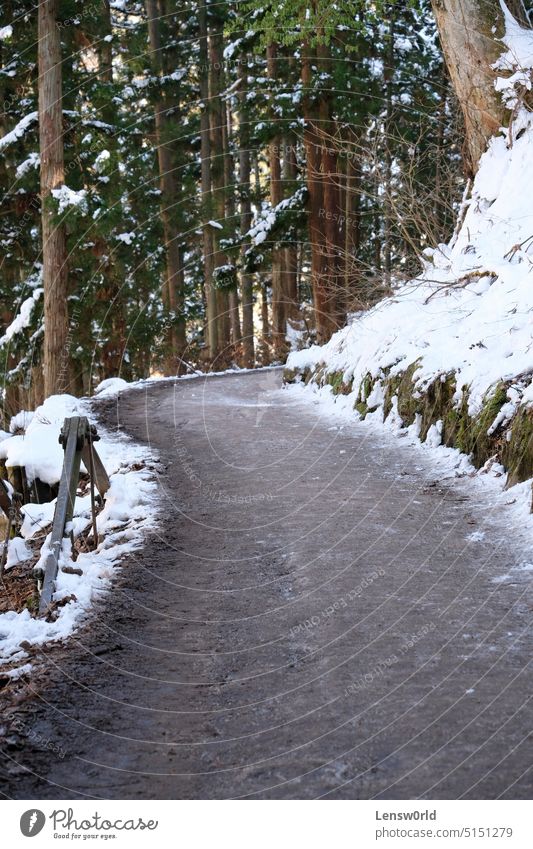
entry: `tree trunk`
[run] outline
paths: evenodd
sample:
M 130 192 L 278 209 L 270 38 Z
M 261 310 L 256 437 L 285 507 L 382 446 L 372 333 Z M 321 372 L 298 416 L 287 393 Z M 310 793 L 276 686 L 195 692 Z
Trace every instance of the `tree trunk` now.
M 183 370 L 181 360 L 186 346 L 185 323 L 183 312 L 183 271 L 181 265 L 181 254 L 176 232 L 172 219 L 172 212 L 179 200 L 178 186 L 174 166 L 168 114 L 168 106 L 161 92 L 155 104 L 155 130 L 161 193 L 161 216 L 165 245 L 166 269 L 163 296 L 164 305 L 170 314 L 170 326 L 167 342 L 168 351 L 165 372 L 171 375 Z M 146 7 L 152 66 L 155 74 L 160 75 L 163 70 L 162 65 L 160 23 L 163 11 L 156 0 L 146 0 Z
M 108 324 L 106 339 L 101 348 L 100 357 L 101 362 L 100 375 L 101 380 L 120 375 L 129 380 L 128 367 L 124 360 L 124 351 L 126 347 L 128 335 L 125 298 L 123 294 L 122 277 L 109 257 L 109 246 L 105 238 L 99 238 L 95 244 L 94 250 L 99 259 L 103 282 L 97 296 L 98 300 L 107 305 L 106 320 Z M 99 15 L 94 20 L 95 32 L 98 61 L 98 81 L 110 87 L 113 82 L 112 46 L 110 41 L 103 38 L 112 34 L 111 10 L 108 0 L 103 0 Z M 109 124 L 115 124 L 116 112 L 111 96 L 107 96 L 101 109 L 102 119 Z M 90 390 L 90 375 L 85 372 L 77 375 L 81 395 Z
M 270 332 L 269 321 L 268 300 L 267 285 L 263 281 L 261 284 L 261 323 L 262 327 L 261 364 L 266 366 L 270 361 Z
M 41 161 L 40 174 L 43 258 L 44 316 L 44 391 L 46 397 L 66 390 L 69 380 L 69 349 L 70 345 L 68 325 L 68 278 L 65 228 L 54 224 L 50 200 L 51 191 L 64 183 L 64 157 L 62 127 L 62 79 L 60 34 L 56 23 L 58 0 L 41 0 L 38 8 L 39 124 L 39 141 Z
M 383 258 L 384 284 L 388 290 L 391 284 L 392 262 L 393 197 L 392 173 L 393 149 L 392 133 L 393 129 L 393 78 L 395 67 L 395 52 L 394 48 L 395 30 L 395 9 L 392 3 L 388 8 L 389 23 L 386 38 L 386 54 L 384 72 L 385 104 L 384 137 L 384 201 L 383 208 L 384 230 Z
M 441 75 L 441 91 L 437 113 L 437 135 L 435 147 L 435 174 L 433 219 L 434 230 L 432 235 L 433 240 L 441 238 L 444 231 L 447 194 L 447 188 L 443 184 L 442 171 L 445 160 L 444 147 L 447 119 L 448 93 L 449 81 L 444 66 Z
M 98 78 L 100 82 L 112 82 L 113 77 L 112 62 L 112 45 L 110 37 L 112 34 L 112 25 L 111 12 L 109 0 L 102 0 L 102 9 L 100 21 L 99 36 L 97 44 L 98 62 L 99 66 L 98 71 Z M 104 115 L 104 120 L 113 123 L 113 115 Z
M 493 87 L 496 74 L 491 67 L 502 51 L 502 45 L 498 39 L 504 34 L 504 16 L 498 0 L 431 0 L 449 74 L 464 116 L 466 133 L 464 154 L 466 174 L 470 177 L 475 174 L 480 158 L 490 139 L 504 122 L 505 113 L 500 96 Z M 517 20 L 529 26 L 528 17 L 522 0 L 507 0 L 506 5 Z
M 200 0 L 198 13 L 199 19 L 199 64 L 201 111 L 200 123 L 201 141 L 201 187 L 203 227 L 204 281 L 206 304 L 206 327 L 205 339 L 208 351 L 208 355 L 212 360 L 216 357 L 218 350 L 218 334 L 216 290 L 213 283 L 214 255 L 213 229 L 209 222 L 212 212 L 211 181 L 211 150 L 210 127 L 209 79 L 208 29 L 207 18 L 207 0 Z
M 233 229 L 236 225 L 235 179 L 234 162 L 232 151 L 232 108 L 231 103 L 229 99 L 226 104 L 226 126 L 224 136 L 224 167 L 226 191 L 226 217 Z M 238 354 L 241 343 L 241 332 L 239 308 L 239 294 L 236 280 L 235 287 L 229 290 L 229 308 L 230 318 L 231 340 L 234 351 L 234 357 Z
M 212 28 L 209 38 L 209 88 L 211 136 L 211 172 L 214 218 L 217 223 L 224 225 L 226 214 L 226 200 L 227 190 L 225 177 L 226 125 L 226 117 L 225 102 L 221 95 L 224 89 L 223 26 L 222 20 L 218 19 Z M 230 339 L 230 310 L 228 292 L 226 288 L 216 288 L 218 338 L 218 356 L 220 365 L 228 364 L 231 360 Z M 227 256 L 220 246 L 220 230 L 216 227 L 213 233 L 214 267 L 218 268 L 228 264 Z
M 343 208 L 340 202 L 339 179 L 337 157 L 337 131 L 332 106 L 332 92 L 321 89 L 319 107 L 321 146 L 321 168 L 323 187 L 323 209 L 322 222 L 323 226 L 326 282 L 328 293 L 330 320 L 329 335 L 345 323 L 344 295 L 344 277 L 342 272 L 340 259 L 344 241 L 342 228 Z M 319 71 L 323 74 L 332 74 L 331 50 L 322 43 L 317 49 Z
M 307 173 L 309 234 L 311 257 L 311 281 L 317 338 L 318 343 L 327 342 L 336 327 L 332 315 L 331 299 L 327 284 L 327 271 L 322 224 L 322 220 L 324 216 L 323 183 L 321 171 L 321 136 L 317 129 L 318 114 L 313 92 L 311 90 L 312 82 L 311 61 L 313 57 L 313 50 L 307 42 L 302 49 L 302 81 L 304 92 L 303 102 L 304 122 L 304 143 L 306 154 Z
M 284 278 L 283 285 L 286 302 L 286 314 L 287 318 L 297 319 L 299 310 L 297 271 L 298 266 L 297 253 L 297 244 L 288 244 L 284 249 Z M 284 137 L 283 176 L 284 187 L 292 194 L 296 185 L 297 172 L 296 137 L 292 132 Z
M 244 238 L 251 228 L 252 220 L 252 215 L 250 195 L 250 176 L 251 172 L 250 151 L 250 138 L 248 118 L 246 108 L 246 89 L 247 69 L 241 64 L 239 68 L 240 84 L 239 103 L 239 194 L 241 199 L 240 204 L 240 226 L 241 236 Z M 253 367 L 254 363 L 253 291 L 252 275 L 243 270 L 241 274 L 242 326 L 243 366 L 247 368 Z M 247 245 L 243 244 L 241 258 L 244 262 L 244 255 L 247 249 Z
M 272 295 L 272 341 L 275 357 L 283 358 L 286 352 L 286 308 L 284 286 L 284 262 L 285 256 L 283 247 L 274 243 L 272 247 L 272 275 L 271 279 Z M 271 207 L 275 208 L 283 198 L 283 188 L 281 170 L 281 139 L 279 133 L 275 132 L 270 141 L 268 153 L 269 158 L 270 196 Z M 273 83 L 273 91 L 276 84 L 277 68 L 277 47 L 274 43 L 267 47 L 267 68 L 268 74 Z M 274 108 L 274 94 L 271 94 L 270 120 L 275 126 L 277 118 Z

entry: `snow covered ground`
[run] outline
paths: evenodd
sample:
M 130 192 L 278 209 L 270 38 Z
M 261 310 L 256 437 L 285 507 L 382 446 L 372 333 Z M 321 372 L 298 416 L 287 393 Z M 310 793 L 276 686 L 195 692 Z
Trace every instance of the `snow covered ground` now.
M 425 251 L 425 267 L 421 276 L 405 285 L 369 312 L 353 316 L 348 326 L 335 334 L 328 344 L 290 354 L 286 367 L 300 374 L 307 368 L 316 374 L 316 383 L 322 384 L 330 373 L 342 373 L 344 384 L 352 384 L 352 394 L 337 398 L 336 404 L 354 415 L 353 405 L 357 398 L 367 403 L 369 423 L 383 422 L 384 390 L 386 381 L 413 368 L 413 397 L 422 397 L 432 383 L 452 377 L 455 383 L 454 402 L 459 409 L 465 392 L 468 414 L 474 420 L 502 382 L 506 385 L 507 398 L 487 430 L 509 441 L 511 425 L 518 412 L 533 408 L 533 114 L 523 103 L 523 91 L 532 89 L 533 63 L 533 31 L 521 29 L 506 11 L 507 32 L 503 40 L 505 49 L 496 67 L 502 74 L 495 85 L 514 114 L 509 126 L 493 139 L 481 162 L 469 198 L 465 198 L 457 230 L 450 242 Z M 425 445 L 443 453 L 438 421 L 428 432 Z M 401 434 L 406 434 L 394 405 L 387 421 Z M 314 386 L 310 391 L 320 391 L 330 402 L 331 388 Z M 520 491 L 529 491 L 523 505 L 531 499 L 531 488 L 520 484 Z M 495 473 L 501 475 L 501 467 L 495 466 Z M 364 383 L 372 389 L 367 395 Z
M 54 600 L 71 599 L 58 608 L 55 622 L 34 618 L 27 609 L 20 612 L 12 611 L 0 614 L 0 665 L 22 662 L 22 666 L 9 673 L 11 677 L 27 673 L 31 666 L 27 661 L 29 646 L 65 638 L 83 622 L 93 602 L 107 590 L 122 558 L 141 547 L 146 531 L 155 526 L 157 519 L 154 466 L 157 459 L 152 453 L 122 435 L 109 435 L 100 425 L 97 430 L 101 438 L 96 447 L 111 481 L 103 509 L 97 517 L 98 534 L 104 538 L 96 550 L 82 553 L 72 562 L 70 541 L 65 541 Z M 94 422 L 90 403 L 67 395 L 51 397 L 33 413 L 18 414 L 12 422 L 12 430 L 27 425 L 24 434 L 7 435 L 0 443 L 0 454 L 8 466 L 24 465 L 29 481 L 37 477 L 42 481 L 53 484 L 59 480 L 64 453 L 57 440 L 65 416 L 85 415 Z M 51 525 L 56 501 L 43 504 L 28 504 L 23 507 L 22 537 L 10 541 L 6 571 L 32 555 L 27 543 L 38 533 Z M 73 523 L 75 533 L 88 526 L 91 514 L 90 495 L 77 498 Z M 39 565 L 44 564 L 49 534 L 42 549 Z M 64 566 L 71 566 L 82 573 L 61 571 Z

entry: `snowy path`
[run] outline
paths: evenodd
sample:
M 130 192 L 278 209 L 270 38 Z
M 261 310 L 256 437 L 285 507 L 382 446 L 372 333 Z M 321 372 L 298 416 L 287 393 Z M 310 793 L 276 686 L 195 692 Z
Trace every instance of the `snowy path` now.
M 523 554 L 461 488 L 441 488 L 416 450 L 358 427 L 342 429 L 292 394 L 278 391 L 279 371 L 166 383 L 124 393 L 118 403 L 123 430 L 154 445 L 168 466 L 160 481 L 165 516 L 160 530 L 138 558 L 127 563 L 112 599 L 66 649 L 49 651 L 43 656 L 49 684 L 17 710 L 21 732 L 10 735 L 1 771 L 5 795 L 21 798 L 210 798 L 336 798 L 405 797 L 530 798 L 532 785 L 530 731 L 531 597 L 527 571 L 519 569 Z M 116 403 L 106 401 L 105 419 L 116 422 Z

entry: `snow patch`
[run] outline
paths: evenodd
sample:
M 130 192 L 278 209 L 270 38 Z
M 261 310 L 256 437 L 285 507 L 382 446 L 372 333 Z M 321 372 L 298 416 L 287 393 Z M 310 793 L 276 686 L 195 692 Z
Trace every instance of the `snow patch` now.
M 32 618 L 28 609 L 21 612 L 10 611 L 0 615 L 0 664 L 21 660 L 27 656 L 27 647 L 67 638 L 86 618 L 94 601 L 108 589 L 121 559 L 142 546 L 146 532 L 155 526 L 157 520 L 156 485 L 152 472 L 147 468 L 131 468 L 154 460 L 154 454 L 125 437 L 111 436 L 99 425 L 98 451 L 110 478 L 111 485 L 103 509 L 97 518 L 98 535 L 103 540 L 94 551 L 80 553 L 73 564 L 69 537 L 64 540 L 54 601 L 66 601 L 58 608 L 55 622 Z M 88 404 L 68 396 L 51 396 L 35 413 L 24 437 L 16 436 L 4 441 L 12 444 L 8 457 L 24 464 L 42 479 L 57 480 L 62 462 L 62 451 L 56 441 L 65 415 L 79 414 L 92 416 Z M 8 568 L 32 555 L 26 540 L 50 524 L 53 518 L 55 502 L 43 504 L 28 504 L 23 507 L 22 538 L 12 540 L 9 545 Z M 77 533 L 88 526 L 90 519 L 90 496 L 76 497 L 72 530 Z M 31 665 L 27 664 L 7 674 L 15 678 L 30 671 Z M 39 564 L 43 565 L 48 551 L 50 533 L 42 549 Z M 76 572 L 62 570 L 63 566 L 76 568 Z

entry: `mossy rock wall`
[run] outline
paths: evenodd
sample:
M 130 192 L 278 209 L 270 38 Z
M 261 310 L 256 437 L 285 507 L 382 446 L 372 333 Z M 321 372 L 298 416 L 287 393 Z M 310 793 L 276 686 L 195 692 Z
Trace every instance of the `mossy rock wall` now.
M 383 409 L 385 418 L 391 412 L 393 397 L 397 399 L 398 411 L 405 426 L 412 424 L 418 415 L 420 423 L 420 439 L 424 441 L 432 424 L 442 421 L 442 441 L 445 446 L 456 448 L 470 456 L 472 463 L 479 469 L 492 458 L 501 463 L 508 472 L 508 486 L 533 478 L 533 409 L 519 407 L 511 422 L 497 428 L 489 435 L 489 430 L 507 399 L 507 390 L 512 383 L 501 382 L 488 393 L 479 414 L 472 418 L 468 412 L 468 387 L 461 387 L 461 400 L 458 405 L 456 398 L 457 389 L 455 373 L 442 374 L 421 393 L 416 389 L 413 380 L 418 364 L 418 360 L 403 371 L 393 375 L 387 369 L 378 379 L 367 374 L 358 387 L 354 408 L 363 418 L 376 407 L 368 407 L 368 399 L 376 383 L 381 381 L 384 396 Z M 312 381 L 320 385 L 330 385 L 334 394 L 348 394 L 355 388 L 351 382 L 345 383 L 342 372 L 328 372 L 323 364 L 315 370 L 306 369 L 302 372 L 285 369 L 284 382 Z

